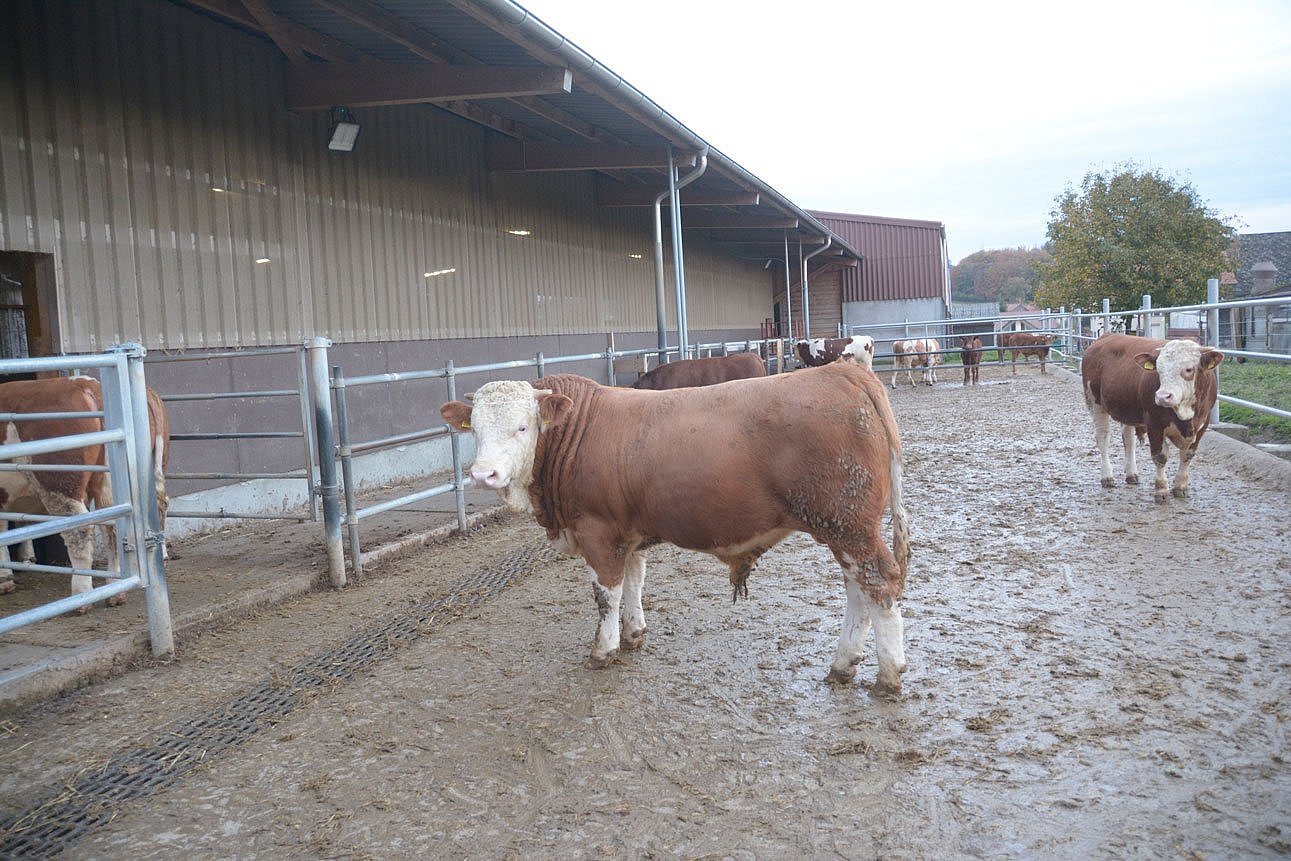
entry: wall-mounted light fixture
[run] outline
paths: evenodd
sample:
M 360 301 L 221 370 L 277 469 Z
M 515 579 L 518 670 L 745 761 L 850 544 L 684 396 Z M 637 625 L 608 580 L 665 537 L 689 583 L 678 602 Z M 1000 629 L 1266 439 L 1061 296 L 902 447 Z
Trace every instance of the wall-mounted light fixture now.
M 506 232 L 512 235 L 523 237 L 531 235 L 532 231 L 528 229 L 520 228 L 516 228 L 514 229 L 508 229 Z
M 457 271 L 455 267 L 449 268 L 425 272 L 423 277 L 427 279 L 454 273 Z
M 338 106 L 331 109 L 331 131 L 328 146 L 330 150 L 347 152 L 352 151 L 361 127 L 354 116 L 348 108 Z
M 640 253 L 628 253 L 628 257 L 635 260 L 639 260 L 643 259 L 643 255 Z

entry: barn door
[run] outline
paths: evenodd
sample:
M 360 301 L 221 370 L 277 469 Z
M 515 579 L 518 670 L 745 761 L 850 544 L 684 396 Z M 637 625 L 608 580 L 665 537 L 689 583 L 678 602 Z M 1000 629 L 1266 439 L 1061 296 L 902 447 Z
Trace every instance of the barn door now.
M 26 252 L 0 251 L 0 359 L 37 357 L 55 354 L 56 336 L 55 329 L 56 313 L 52 255 Z M 15 379 L 32 379 L 37 375 L 30 373 L 0 375 L 0 382 Z

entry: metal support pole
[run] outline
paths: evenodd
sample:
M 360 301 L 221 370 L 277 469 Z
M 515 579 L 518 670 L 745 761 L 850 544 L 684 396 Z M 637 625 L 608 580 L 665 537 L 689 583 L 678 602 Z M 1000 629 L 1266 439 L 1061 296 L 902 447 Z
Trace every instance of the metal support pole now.
M 607 384 L 612 387 L 616 385 L 616 379 L 614 369 L 615 340 L 613 332 L 607 334 L 607 344 L 605 356 L 606 362 Z
M 459 434 L 454 432 L 449 435 L 450 439 L 453 469 L 453 477 L 458 527 L 459 531 L 465 531 L 467 526 L 466 519 L 464 474 L 460 446 Z M 447 392 L 449 401 L 457 400 L 457 394 L 455 377 L 456 373 L 453 361 L 449 360 L 446 364 L 446 378 Z M 538 366 L 540 373 L 543 366 L 543 355 L 540 351 L 537 355 Z
M 787 327 L 786 336 L 790 344 L 794 342 L 792 306 L 792 299 L 789 260 L 789 250 L 787 234 L 787 229 L 783 233 L 783 243 L 785 274 L 786 320 Z
M 349 538 L 351 563 L 353 574 L 357 580 L 363 574 L 362 555 L 352 464 L 352 451 L 348 427 L 347 393 L 343 372 L 340 366 L 332 366 L 332 387 L 335 393 L 337 432 L 341 465 L 345 503 L 345 521 Z
M 1219 278 L 1212 278 L 1207 280 L 1207 303 L 1211 305 L 1207 310 L 1207 335 L 1206 340 L 1208 347 L 1219 348 L 1219 309 L 1215 306 L 1219 301 Z M 1219 414 L 1219 402 L 1217 398 L 1211 410 L 1210 422 L 1215 425 L 1220 421 Z M 1216 368 L 1216 393 L 1218 393 L 1219 385 L 1219 372 Z
M 1103 335 L 1108 333 L 1112 330 L 1110 307 L 1110 299 L 1106 297 L 1102 299 L 1101 307 L 1103 323 Z
M 310 406 L 307 394 L 309 374 L 304 348 L 298 348 L 296 353 L 297 363 L 297 380 L 298 402 L 302 427 L 302 435 L 305 441 L 305 478 L 307 482 L 311 519 L 317 521 L 319 517 L 319 499 L 315 489 L 318 480 L 316 438 L 310 431 Z
M 1151 337 L 1151 332 L 1150 313 L 1152 306 L 1152 298 L 1150 294 L 1145 294 L 1142 296 L 1141 307 L 1142 314 L 1141 317 L 1141 330 L 1138 334 L 1144 337 Z
M 545 369 L 545 358 L 544 353 L 540 351 L 536 355 L 535 359 L 536 363 L 537 378 L 542 378 L 546 376 Z M 450 361 L 447 367 L 452 368 L 452 362 Z M 451 401 L 453 398 L 449 397 Z
M 158 658 L 168 657 L 174 654 L 174 640 L 168 592 L 163 560 L 164 535 L 161 530 L 157 499 L 150 424 L 143 361 L 146 351 L 140 344 L 126 344 L 119 348 L 126 356 L 126 379 L 121 381 L 129 387 L 130 413 L 125 418 L 133 423 L 133 431 L 128 437 L 133 445 L 133 472 L 130 478 L 130 500 L 134 511 L 131 521 L 133 554 L 121 554 L 120 560 L 124 565 L 130 555 L 129 565 L 140 577 L 145 593 L 152 655 Z
M 320 489 L 325 527 L 325 541 L 330 586 L 340 589 L 346 585 L 346 577 L 342 542 L 339 485 L 336 462 L 335 427 L 331 404 L 331 393 L 328 376 L 327 349 L 332 343 L 328 338 L 314 337 L 305 342 L 309 366 L 315 430 L 319 457 Z

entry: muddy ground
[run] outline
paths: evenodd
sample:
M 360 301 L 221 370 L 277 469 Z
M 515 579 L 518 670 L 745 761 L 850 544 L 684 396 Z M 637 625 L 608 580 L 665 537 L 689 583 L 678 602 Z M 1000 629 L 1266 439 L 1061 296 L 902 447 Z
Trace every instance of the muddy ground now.
M 142 668 L 0 722 L 0 821 L 28 812 L 137 749 L 147 749 L 257 689 L 290 688 L 294 671 L 360 631 L 377 632 L 421 606 L 447 604 L 404 637 L 378 637 L 378 656 L 354 675 L 309 689 L 288 709 L 224 746 L 190 750 L 157 766 L 167 777 L 152 794 L 115 803 L 63 853 L 67 858 L 471 858 L 1274 857 L 1291 853 L 1291 773 L 1286 740 L 1291 708 L 1291 492 L 1257 469 L 1203 449 L 1194 466 L 1191 499 L 1154 504 L 1149 484 L 1103 490 L 1078 384 L 1062 372 L 1041 377 L 1033 365 L 1016 377 L 988 368 L 979 388 L 902 388 L 891 396 L 904 436 L 915 551 L 905 599 L 908 669 L 899 700 L 871 697 L 872 647 L 853 686 L 824 685 L 843 611 L 839 575 L 827 551 L 798 534 L 764 557 L 750 580 L 750 599 L 732 605 L 724 567 L 707 557 L 660 546 L 647 563 L 647 645 L 604 671 L 584 667 L 597 616 L 582 564 L 543 555 L 494 596 L 465 601 L 452 587 L 484 568 L 541 545 L 541 530 L 520 517 L 387 564 L 380 575 L 349 591 L 310 595 L 188 642 L 169 665 Z M 55 815 L 56 803 L 8 825 L 9 836 Z

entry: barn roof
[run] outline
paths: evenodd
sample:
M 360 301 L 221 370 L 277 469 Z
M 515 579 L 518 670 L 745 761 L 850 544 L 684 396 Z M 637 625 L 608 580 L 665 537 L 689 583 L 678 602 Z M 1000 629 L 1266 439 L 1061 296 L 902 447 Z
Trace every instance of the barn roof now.
M 849 242 L 707 142 L 615 73 L 512 0 L 255 0 L 173 0 L 275 44 L 285 57 L 289 108 L 303 111 L 425 102 L 491 129 L 490 169 L 500 171 L 582 170 L 596 172 L 596 201 L 603 206 L 652 206 L 656 195 L 667 188 L 666 154 L 670 147 L 682 165 L 700 164 L 704 152 L 708 163 L 701 176 L 681 191 L 683 230 L 700 233 L 733 256 L 752 260 L 781 259 L 785 241 L 809 251 L 828 245 L 812 265 L 852 265 L 863 256 Z M 682 177 L 691 172 L 690 166 L 679 166 Z

